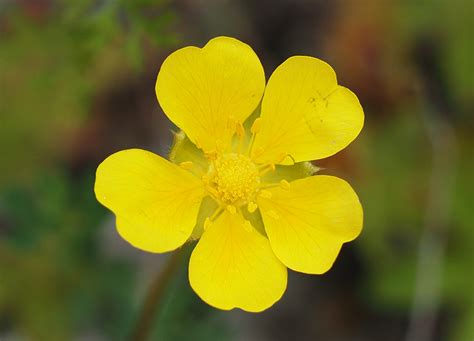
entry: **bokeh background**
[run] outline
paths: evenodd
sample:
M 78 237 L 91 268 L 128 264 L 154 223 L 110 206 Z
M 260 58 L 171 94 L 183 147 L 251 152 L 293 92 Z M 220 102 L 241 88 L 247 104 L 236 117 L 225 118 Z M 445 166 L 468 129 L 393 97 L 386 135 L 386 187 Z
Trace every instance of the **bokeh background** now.
M 165 156 L 171 143 L 171 124 L 164 116 L 153 93 L 156 74 L 164 58 L 175 49 L 189 45 L 203 46 L 212 36 L 229 35 L 249 43 L 259 55 L 268 77 L 277 65 L 290 56 L 298 54 L 317 56 L 335 67 L 340 83 L 357 93 L 366 113 L 365 127 L 358 139 L 336 156 L 315 162 L 328 173 L 348 179 L 359 195 L 365 211 L 365 227 L 358 240 L 344 246 L 333 268 L 322 277 L 290 273 L 288 289 L 282 300 L 265 313 L 223 312 L 204 305 L 189 287 L 185 258 L 167 287 L 156 313 L 152 315 L 151 340 L 474 340 L 474 151 L 473 128 L 474 97 L 473 32 L 474 2 L 470 0 L 340 0 L 336 1 L 208 0 L 0 0 L 0 340 L 130 340 L 149 288 L 166 263 L 168 255 L 145 254 L 122 241 L 115 230 L 113 216 L 94 199 L 93 187 L 95 168 L 107 155 L 122 149 L 139 146 Z

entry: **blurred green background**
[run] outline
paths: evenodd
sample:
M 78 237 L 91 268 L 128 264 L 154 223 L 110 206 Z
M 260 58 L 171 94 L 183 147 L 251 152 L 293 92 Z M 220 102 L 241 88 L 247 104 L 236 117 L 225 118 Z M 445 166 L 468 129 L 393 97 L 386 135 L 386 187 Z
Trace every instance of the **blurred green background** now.
M 225 312 L 216 310 L 199 301 L 187 282 L 186 258 L 170 283 L 153 322 L 152 340 L 474 340 L 474 176 L 474 101 L 473 0 L 349 0 L 345 1 L 159 0 L 1 0 L 0 5 L 0 340 L 129 340 L 148 288 L 168 256 L 147 254 L 131 247 L 116 234 L 113 216 L 94 199 L 93 188 L 95 168 L 110 153 L 137 146 L 165 156 L 171 143 L 170 122 L 165 118 L 155 98 L 154 84 L 161 62 L 172 50 L 189 45 L 203 46 L 210 38 L 220 35 L 234 36 L 250 44 L 260 57 L 268 77 L 277 65 L 290 56 L 298 54 L 317 56 L 335 67 L 340 83 L 356 92 L 365 110 L 366 124 L 359 138 L 336 156 L 315 162 L 328 173 L 348 179 L 361 198 L 365 213 L 364 231 L 357 240 L 345 246 L 331 271 L 321 277 L 290 273 L 288 289 L 282 300 L 269 310 L 257 315 L 239 311 Z

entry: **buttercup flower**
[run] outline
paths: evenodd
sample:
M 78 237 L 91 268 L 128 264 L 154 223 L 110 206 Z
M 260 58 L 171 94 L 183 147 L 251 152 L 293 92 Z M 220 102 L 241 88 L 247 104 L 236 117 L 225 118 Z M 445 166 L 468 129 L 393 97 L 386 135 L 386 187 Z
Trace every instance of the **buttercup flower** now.
M 287 286 L 287 269 L 310 274 L 322 274 L 332 266 L 343 244 L 356 238 L 362 229 L 362 209 L 357 196 L 348 183 L 336 177 L 314 174 L 317 169 L 307 161 L 328 157 L 345 148 L 359 133 L 363 126 L 364 114 L 358 99 L 350 90 L 337 84 L 335 72 L 328 64 L 316 58 L 305 56 L 295 56 L 288 59 L 275 70 L 265 88 L 265 74 L 258 57 L 249 46 L 233 38 L 219 37 L 211 40 L 202 48 L 186 47 L 171 54 L 162 64 L 156 83 L 157 98 L 165 114 L 182 130 L 176 134 L 169 161 L 153 153 L 138 149 L 120 151 L 108 157 L 97 169 L 95 191 L 98 201 L 115 213 L 118 233 L 132 245 L 145 251 L 160 253 L 175 250 L 188 241 L 198 240 L 189 262 L 189 280 L 194 291 L 211 306 L 227 310 L 237 307 L 250 312 L 258 312 L 268 308 L 281 298 Z

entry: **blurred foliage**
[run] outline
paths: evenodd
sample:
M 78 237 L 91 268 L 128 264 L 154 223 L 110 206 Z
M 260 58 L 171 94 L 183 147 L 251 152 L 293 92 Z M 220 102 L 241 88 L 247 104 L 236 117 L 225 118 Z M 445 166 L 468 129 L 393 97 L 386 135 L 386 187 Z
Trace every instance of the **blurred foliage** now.
M 0 330 L 12 331 L 30 339 L 64 340 L 83 332 L 99 330 L 111 339 L 121 338 L 129 333 L 134 311 L 131 299 L 135 284 L 135 271 L 128 262 L 104 259 L 98 240 L 99 227 L 106 213 L 97 203 L 93 194 L 93 168 L 84 176 L 72 178 L 65 167 L 62 155 L 67 152 L 71 134 L 88 118 L 94 96 L 124 75 L 140 71 L 148 47 L 168 46 L 176 41 L 176 37 L 166 30 L 174 17 L 164 1 L 91 1 L 39 1 L 26 1 L 0 3 L 0 154 L 5 162 L 0 162 L 0 234 Z
M 170 285 L 160 311 L 155 318 L 154 329 L 151 334 L 151 340 L 191 340 L 196 341 L 219 340 L 232 340 L 230 327 L 224 317 L 225 312 L 211 308 L 198 297 L 190 287 L 188 283 L 187 263 L 194 245 L 188 245 L 186 251 L 186 257 L 183 257 L 182 265 L 178 274 Z
M 147 46 L 160 46 L 172 44 L 177 38 L 166 30 L 174 16 L 164 1 L 146 0 L 130 1 L 122 0 L 38 1 L 9 2 L 0 9 L 2 37 L 0 41 L 0 83 L 1 87 L 0 96 L 0 154 L 9 159 L 14 159 L 15 163 L 0 163 L 0 185 L 10 179 L 30 176 L 38 163 L 46 165 L 54 161 L 67 145 L 69 136 L 87 117 L 90 110 L 91 100 L 100 90 L 126 74 L 141 67 Z
M 7 316 L 6 325 L 13 324 L 20 335 L 35 339 L 66 339 L 81 330 L 92 330 L 97 329 L 111 332 L 111 335 L 123 335 L 131 315 L 130 300 L 130 292 L 133 288 L 133 271 L 127 263 L 111 260 L 96 261 L 102 259 L 97 226 L 103 218 L 104 212 L 97 204 L 91 190 L 94 180 L 92 175 L 85 179 L 70 179 L 59 171 L 54 173 L 38 173 L 30 186 L 14 185 L 5 188 L 0 199 L 0 208 L 8 214 L 2 222 L 2 235 L 9 237 L 0 239 L 0 267 L 2 275 L 0 283 L 0 316 Z
M 443 43 L 442 56 L 443 62 L 441 71 L 447 78 L 450 90 L 450 94 L 460 110 L 456 114 L 463 115 L 463 119 L 472 119 L 471 115 L 474 95 L 474 56 L 473 31 L 471 19 L 474 15 L 474 6 L 471 0 L 455 0 L 449 1 L 443 0 L 419 1 L 401 0 L 394 8 L 393 15 L 397 29 L 397 33 L 402 40 L 409 43 L 423 35 L 432 35 L 434 39 Z M 408 50 L 406 45 L 401 45 L 402 50 Z
M 367 285 L 364 290 L 364 297 L 370 297 L 377 309 L 388 308 L 403 312 L 409 309 L 413 301 L 418 245 L 426 211 L 426 203 L 430 194 L 430 178 L 433 171 L 433 157 L 426 125 L 421 118 L 428 114 L 428 119 L 433 120 L 439 115 L 455 129 L 456 146 L 453 169 L 454 174 L 446 174 L 447 178 L 454 177 L 454 191 L 447 192 L 450 216 L 443 239 L 447 246 L 441 276 L 441 305 L 444 312 L 459 317 L 451 322 L 450 340 L 469 340 L 474 334 L 474 295 L 472 291 L 459 289 L 474 287 L 474 277 L 466 275 L 474 266 L 474 259 L 471 246 L 474 242 L 474 234 L 472 212 L 472 194 L 474 190 L 474 161 L 472 157 L 473 143 L 470 130 L 473 126 L 472 113 L 474 106 L 474 49 L 471 18 L 474 14 L 473 2 L 463 0 L 447 1 L 437 0 L 429 3 L 413 1 L 402 1 L 391 7 L 396 34 L 397 54 L 410 59 L 413 48 L 421 39 L 434 40 L 440 47 L 439 65 L 434 65 L 435 74 L 431 74 L 427 86 L 434 87 L 438 97 L 428 104 L 415 101 L 410 97 L 398 102 L 396 107 L 390 109 L 390 116 L 377 125 L 369 123 L 364 129 L 359 145 L 365 178 L 357 187 L 365 207 L 365 230 L 359 242 L 368 269 Z M 423 63 L 432 63 L 426 58 Z
M 395 311 L 404 312 L 408 310 L 413 302 L 413 293 L 415 280 L 418 245 L 426 211 L 425 203 L 428 199 L 432 156 L 426 134 L 426 129 L 415 113 L 425 108 L 413 108 L 392 118 L 376 129 L 367 129 L 361 140 L 361 160 L 368 177 L 356 185 L 365 208 L 365 229 L 359 241 L 359 250 L 364 256 L 364 263 L 367 268 L 366 284 L 363 294 L 377 310 L 390 308 Z M 474 164 L 471 153 L 473 146 L 472 140 L 460 132 L 454 189 L 452 196 L 448 201 L 450 216 L 443 239 L 446 245 L 441 282 L 441 305 L 446 312 L 461 317 L 451 321 L 454 331 L 451 335 L 453 340 L 464 340 L 473 335 L 474 296 L 472 291 L 461 289 L 474 287 L 474 277 L 467 275 L 474 266 L 474 261 L 471 247 L 474 243 L 474 234 L 472 214 L 472 203 Z
M 416 256 L 418 241 L 424 213 L 423 201 L 428 187 L 429 154 L 420 157 L 420 150 L 429 150 L 426 137 L 419 133 L 424 130 L 420 121 L 408 113 L 400 116 L 395 116 L 380 129 L 374 130 L 367 129 L 362 139 L 365 144 L 371 146 L 370 154 L 362 155 L 362 161 L 368 173 L 367 180 L 359 185 L 361 201 L 370 207 L 365 207 L 365 229 L 360 241 L 362 252 L 366 254 L 374 287 L 369 289 L 376 303 L 384 305 L 390 304 L 404 310 L 411 304 L 414 276 L 414 260 Z

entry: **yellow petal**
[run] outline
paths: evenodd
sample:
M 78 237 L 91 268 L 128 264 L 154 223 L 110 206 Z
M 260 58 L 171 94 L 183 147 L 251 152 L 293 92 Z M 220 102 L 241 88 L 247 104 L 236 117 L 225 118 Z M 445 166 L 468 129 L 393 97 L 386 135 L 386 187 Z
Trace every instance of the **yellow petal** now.
M 138 149 L 130 149 L 115 153 L 103 161 L 97 169 L 95 187 L 95 193 L 99 202 L 116 214 L 117 218 L 117 227 L 121 236 L 135 247 L 151 252 L 164 252 L 173 250 L 182 245 L 189 237 L 195 224 L 201 200 L 206 193 L 201 180 L 185 170 L 153 153 Z
M 158 100 L 165 114 L 179 127 L 184 130 L 190 140 L 205 151 L 210 151 L 219 148 L 224 148 L 229 144 L 231 136 L 235 129 L 235 122 L 242 122 L 254 111 L 261 99 L 265 84 L 265 77 L 263 68 L 257 56 L 249 46 L 235 39 L 226 37 L 220 37 L 210 40 L 203 48 L 191 47 L 186 47 L 173 53 L 164 61 L 159 72 L 156 85 L 156 92 Z
M 195 292 L 207 303 L 219 309 L 229 310 L 237 307 L 250 312 L 258 312 L 267 309 L 280 299 L 286 289 L 287 279 L 287 269 L 274 255 L 267 239 L 258 232 L 238 213 L 234 214 L 224 211 L 220 217 L 206 229 L 193 252 L 189 263 L 189 277 L 190 283 Z
M 333 264 L 343 243 L 355 239 L 361 231 L 363 216 L 362 208 L 356 194 L 347 182 L 336 177 L 320 175 L 292 181 L 289 191 L 278 187 L 269 189 L 272 193 L 271 198 L 259 197 L 258 201 L 267 234 L 273 250 L 279 259 L 289 268 L 303 273 L 320 274 L 326 272 Z
M 364 116 L 362 108 L 356 96 L 348 89 L 337 85 L 336 76 L 332 68 L 324 62 L 316 58 L 303 56 L 296 56 L 288 59 L 276 69 L 270 78 L 262 101 L 261 118 L 261 130 L 256 136 L 253 151 L 261 151 L 260 155 L 255 155 L 254 159 L 260 163 L 278 163 L 283 164 L 282 155 L 289 155 L 294 162 L 314 160 L 331 156 L 344 148 L 356 138 L 363 126 Z

